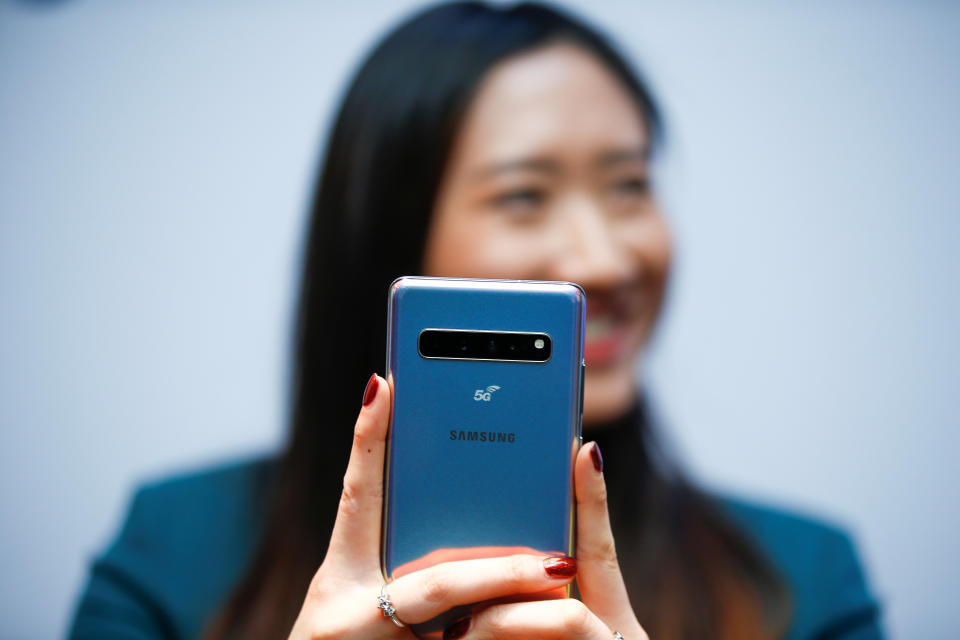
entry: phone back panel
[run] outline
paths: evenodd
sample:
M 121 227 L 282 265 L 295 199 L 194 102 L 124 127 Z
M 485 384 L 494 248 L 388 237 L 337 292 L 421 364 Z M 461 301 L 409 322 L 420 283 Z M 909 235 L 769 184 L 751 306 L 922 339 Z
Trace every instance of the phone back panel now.
M 572 554 L 573 506 L 572 464 L 580 439 L 585 298 L 580 287 L 567 283 L 401 278 L 391 286 L 387 368 L 394 390 L 390 438 L 388 444 L 382 566 L 387 580 L 442 561 L 534 551 L 552 554 Z M 544 363 L 431 359 L 420 356 L 417 337 L 424 328 L 547 333 L 552 341 L 552 356 Z

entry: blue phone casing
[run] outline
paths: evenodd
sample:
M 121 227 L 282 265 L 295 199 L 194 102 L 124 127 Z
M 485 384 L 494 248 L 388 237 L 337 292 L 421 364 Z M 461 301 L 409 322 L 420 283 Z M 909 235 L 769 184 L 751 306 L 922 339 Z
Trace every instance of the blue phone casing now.
M 585 303 L 584 291 L 572 283 L 404 277 L 393 282 L 389 294 L 387 371 L 394 392 L 385 477 L 385 495 L 382 543 L 382 565 L 386 581 L 444 561 L 508 555 L 521 552 L 572 555 L 574 516 L 573 461 L 580 443 Z M 548 333 L 552 342 L 552 357 L 543 363 L 478 360 L 429 359 L 420 355 L 417 338 L 424 329 L 438 329 Z M 456 610 L 413 629 L 423 638 L 440 637 L 444 626 L 466 612 Z

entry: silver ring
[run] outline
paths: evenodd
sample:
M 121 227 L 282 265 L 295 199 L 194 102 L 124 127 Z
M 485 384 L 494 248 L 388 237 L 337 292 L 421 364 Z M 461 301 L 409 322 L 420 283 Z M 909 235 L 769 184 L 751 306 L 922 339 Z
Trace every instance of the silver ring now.
M 612 640 L 624 640 L 624 636 L 618 631 L 614 631 Z
M 396 610 L 390 600 L 388 595 L 383 592 L 387 583 L 384 583 L 378 597 L 378 607 L 382 612 L 382 616 L 389 617 L 396 626 L 402 628 L 406 625 L 400 621 L 396 616 Z

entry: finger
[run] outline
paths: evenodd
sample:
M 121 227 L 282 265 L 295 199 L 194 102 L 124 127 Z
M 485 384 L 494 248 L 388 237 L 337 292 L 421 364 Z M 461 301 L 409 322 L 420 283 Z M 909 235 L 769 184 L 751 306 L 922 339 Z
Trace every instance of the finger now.
M 499 604 L 477 612 L 472 616 L 453 623 L 445 630 L 444 639 L 483 640 L 491 639 L 504 640 L 528 640 L 532 638 L 545 639 L 610 640 L 614 632 L 581 602 L 575 599 L 569 598 L 560 600 L 544 600 L 520 603 Z M 639 638 L 630 638 L 630 640 L 646 640 Z
M 611 623 L 615 622 L 627 612 L 632 611 L 618 562 L 615 545 L 608 514 L 606 486 L 602 470 L 602 456 L 596 443 L 590 443 L 580 449 L 575 462 L 575 486 L 577 502 L 577 556 L 579 564 L 578 584 L 582 599 L 601 619 Z
M 516 595 L 537 593 L 539 597 L 565 597 L 564 587 L 571 582 L 576 574 L 577 561 L 567 557 L 546 557 L 538 555 L 514 555 L 504 557 L 467 560 L 444 563 L 406 575 L 391 582 L 386 589 L 402 620 L 412 624 L 429 620 L 457 605 L 463 605 Z M 552 590 L 556 593 L 545 593 Z
M 370 379 L 364 393 L 363 403 L 355 425 L 353 442 L 336 519 L 325 562 L 335 563 L 345 571 L 354 573 L 374 571 L 379 574 L 379 549 L 383 494 L 383 469 L 386 438 L 391 401 L 390 388 L 384 379 L 374 374 Z

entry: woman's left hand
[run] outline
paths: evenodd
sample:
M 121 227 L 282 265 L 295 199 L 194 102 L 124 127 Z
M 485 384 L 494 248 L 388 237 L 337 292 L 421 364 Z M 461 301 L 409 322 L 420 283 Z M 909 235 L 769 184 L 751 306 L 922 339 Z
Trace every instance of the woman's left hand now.
M 551 639 L 612 640 L 615 631 L 619 631 L 625 640 L 647 640 L 648 636 L 639 623 L 631 607 L 617 558 L 607 507 L 605 482 L 602 471 L 602 458 L 596 443 L 590 443 L 580 449 L 575 462 L 575 485 L 577 504 L 577 548 L 578 584 L 582 600 L 572 598 L 501 604 L 491 606 L 451 625 L 444 634 L 445 639 L 479 640 L 488 638 L 500 640 L 540 638 Z

